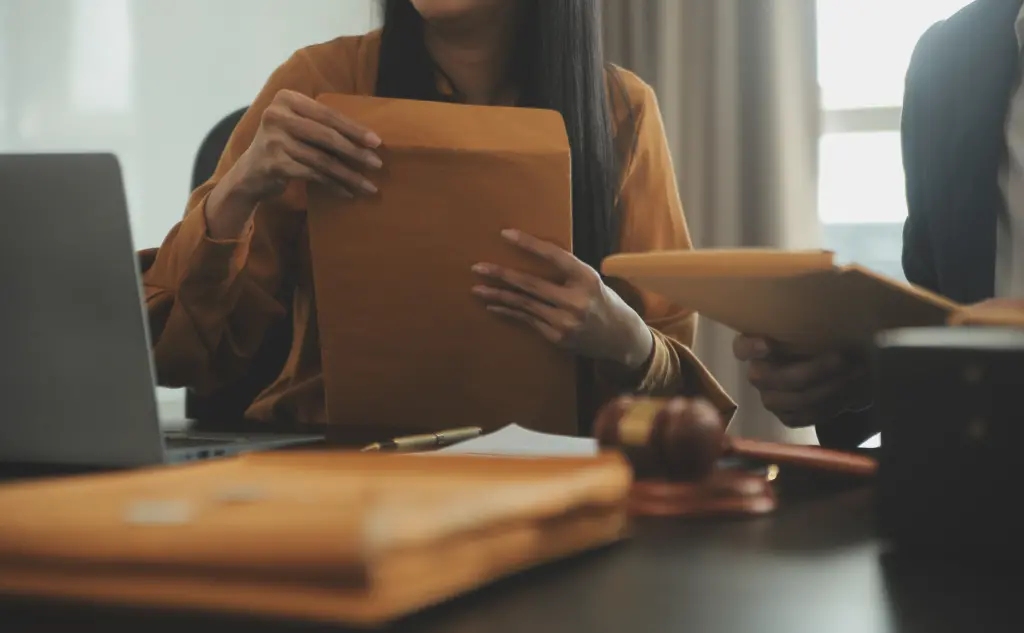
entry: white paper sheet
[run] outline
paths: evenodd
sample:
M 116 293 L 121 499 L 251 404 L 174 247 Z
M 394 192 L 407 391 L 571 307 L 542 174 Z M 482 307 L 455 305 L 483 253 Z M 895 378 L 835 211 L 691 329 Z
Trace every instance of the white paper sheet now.
M 591 438 L 571 437 L 535 432 L 515 424 L 511 424 L 495 432 L 441 449 L 434 453 L 451 454 L 523 457 L 592 457 L 597 455 L 599 451 L 597 440 Z

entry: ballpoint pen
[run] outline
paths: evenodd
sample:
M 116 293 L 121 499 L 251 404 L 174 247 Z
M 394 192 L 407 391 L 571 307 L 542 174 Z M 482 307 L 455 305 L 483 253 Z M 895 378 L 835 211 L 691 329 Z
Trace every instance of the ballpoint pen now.
M 483 430 L 479 427 L 467 427 L 456 429 L 446 430 L 434 433 L 402 437 L 372 444 L 363 448 L 361 452 L 381 452 L 386 451 L 399 452 L 422 451 L 447 446 L 480 436 Z

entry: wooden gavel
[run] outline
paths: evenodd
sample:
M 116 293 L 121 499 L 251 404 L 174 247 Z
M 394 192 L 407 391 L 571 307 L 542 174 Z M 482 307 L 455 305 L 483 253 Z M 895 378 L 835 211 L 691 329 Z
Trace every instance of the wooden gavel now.
M 791 465 L 850 475 L 867 477 L 875 475 L 878 463 L 870 457 L 809 446 L 793 445 L 730 437 L 725 432 L 726 425 L 720 412 L 706 400 L 685 398 L 662 399 L 622 397 L 602 407 L 595 422 L 594 433 L 601 447 L 620 449 L 631 462 L 638 479 L 658 478 L 681 482 L 700 481 L 711 474 L 721 457 L 732 456 L 745 457 L 782 465 Z

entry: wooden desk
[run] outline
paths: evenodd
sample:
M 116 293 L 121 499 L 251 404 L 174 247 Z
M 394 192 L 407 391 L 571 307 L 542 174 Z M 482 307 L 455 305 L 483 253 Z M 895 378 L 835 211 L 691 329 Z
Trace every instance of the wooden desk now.
M 984 576 L 957 570 L 935 570 L 883 556 L 883 547 L 873 535 L 871 490 L 863 488 L 821 494 L 811 482 L 791 480 L 783 486 L 784 502 L 775 516 L 749 521 L 707 521 L 645 520 L 637 522 L 634 540 L 607 550 L 523 574 L 391 627 L 391 631 L 410 633 L 860 633 L 1012 630 L 1020 599 L 1020 583 L 1003 573 Z M 83 608 L 65 608 L 0 600 L 0 629 L 42 633 L 121 632 L 243 631 L 251 633 L 322 631 L 337 629 L 242 620 Z

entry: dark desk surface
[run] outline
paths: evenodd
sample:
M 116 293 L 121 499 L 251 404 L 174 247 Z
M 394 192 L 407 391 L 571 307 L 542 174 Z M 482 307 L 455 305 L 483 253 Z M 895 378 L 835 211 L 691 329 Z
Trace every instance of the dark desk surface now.
M 921 632 L 1021 630 L 1010 625 L 1022 599 L 1021 582 L 1006 574 L 930 568 L 883 555 L 883 548 L 874 536 L 871 491 L 864 488 L 810 494 L 793 486 L 776 515 L 757 520 L 719 521 L 638 520 L 632 540 L 609 549 L 518 576 L 393 626 L 390 630 L 411 633 L 819 633 Z M 275 631 L 319 631 L 332 629 L 239 620 L 81 608 L 71 609 L 0 600 L 0 630 L 63 633 L 102 631 L 133 633 L 234 630 L 256 633 Z

